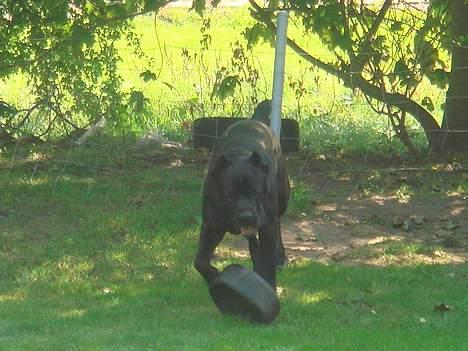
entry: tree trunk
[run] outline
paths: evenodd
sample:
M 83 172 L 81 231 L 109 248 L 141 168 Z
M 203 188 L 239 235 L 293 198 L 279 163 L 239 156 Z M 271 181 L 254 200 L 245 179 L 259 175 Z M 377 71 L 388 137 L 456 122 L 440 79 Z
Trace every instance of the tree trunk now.
M 451 36 L 453 41 L 452 56 L 452 66 L 449 81 L 449 88 L 446 94 L 446 101 L 443 124 L 445 141 L 445 150 L 452 152 L 468 151 L 468 4 L 463 0 L 450 0 L 449 6 L 449 10 L 452 17 L 451 30 Z

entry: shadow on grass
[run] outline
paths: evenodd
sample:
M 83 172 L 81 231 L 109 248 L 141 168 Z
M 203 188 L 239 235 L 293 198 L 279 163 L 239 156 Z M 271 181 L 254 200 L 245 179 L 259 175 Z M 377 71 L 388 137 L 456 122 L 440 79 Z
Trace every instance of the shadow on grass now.
M 0 239 L 3 247 L 0 253 L 0 343 L 7 350 L 70 350 L 238 350 L 242 348 L 257 350 L 464 350 L 467 344 L 468 272 L 466 265 L 445 264 L 437 265 L 411 264 L 384 267 L 370 266 L 350 266 L 338 263 L 322 264 L 309 260 L 294 262 L 279 273 L 282 312 L 271 326 L 261 326 L 219 313 L 210 299 L 205 283 L 192 267 L 198 238 L 200 189 L 204 166 L 190 165 L 171 169 L 157 166 L 129 167 L 112 174 L 97 173 L 87 178 L 71 170 L 54 169 L 48 164 L 44 171 L 31 174 L 28 168 L 13 166 L 0 175 L 0 214 Z M 219 257 L 218 264 L 222 266 L 235 262 L 249 265 L 248 260 L 225 254 Z

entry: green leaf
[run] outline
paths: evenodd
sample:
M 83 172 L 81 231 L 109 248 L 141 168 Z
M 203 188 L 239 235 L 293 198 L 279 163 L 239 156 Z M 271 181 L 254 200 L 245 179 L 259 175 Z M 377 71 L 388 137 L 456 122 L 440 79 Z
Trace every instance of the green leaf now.
M 44 4 L 43 8 L 47 19 L 46 18 L 47 23 L 59 24 L 63 24 L 67 22 L 68 4 L 67 2 L 61 1 L 48 0 L 44 0 Z
M 438 55 L 438 50 L 433 46 L 431 42 L 424 40 L 415 40 L 415 49 L 421 69 L 424 72 L 433 71 L 436 61 L 439 60 Z
M 400 59 L 400 60 L 396 62 L 393 72 L 394 75 L 400 77 L 405 77 L 409 71 L 409 69 L 404 60 L 402 59 Z
M 432 72 L 430 72 L 426 73 L 426 75 L 432 84 L 436 85 L 438 88 L 442 89 L 446 89 L 447 86 L 449 82 L 449 77 L 450 73 L 445 71 L 442 69 L 436 69 Z
M 403 86 L 414 87 L 416 86 L 418 82 L 414 75 L 414 74 L 407 65 L 403 59 L 400 59 L 400 60 L 396 62 L 393 73 L 391 75 L 393 79 L 398 78 L 400 79 L 400 85 Z
M 215 95 L 222 99 L 224 99 L 229 96 L 234 94 L 236 86 L 240 84 L 238 76 L 231 75 L 224 78 L 218 85 L 214 87 L 214 90 L 212 95 Z
M 220 4 L 221 0 L 212 0 L 211 5 L 213 6 L 211 7 L 216 7 Z
M 71 30 L 72 32 L 72 40 L 71 44 L 72 46 L 72 50 L 77 54 L 82 50 L 83 44 L 87 44 L 89 46 L 93 44 L 94 38 L 93 32 L 89 29 L 77 23 L 74 23 Z
M 372 45 L 374 48 L 378 48 L 381 49 L 386 40 L 386 37 L 382 35 L 379 35 L 373 40 Z
M 260 23 L 255 23 L 251 28 L 246 28 L 242 33 L 244 37 L 247 42 L 247 47 L 250 49 L 261 41 L 270 43 L 270 45 L 274 46 L 274 38 L 273 34 L 264 24 Z
M 401 22 L 397 21 L 396 21 L 391 24 L 390 28 L 392 32 L 397 32 L 401 31 L 403 27 Z
M 107 18 L 111 19 L 116 18 L 124 17 L 127 13 L 125 6 L 121 4 L 113 4 L 115 5 L 111 5 L 106 8 L 106 14 Z
M 333 37 L 333 41 L 335 44 L 335 45 L 344 50 L 346 50 L 350 49 L 352 45 L 352 41 L 349 37 L 349 36 L 343 34 L 335 33 L 335 34 Z
M 135 13 L 140 11 L 142 7 L 141 0 L 126 0 L 125 3 L 125 10 L 126 14 L 131 13 Z
M 17 111 L 14 107 L 13 107 L 1 101 L 0 102 L 0 116 L 11 116 L 18 112 Z
M 147 82 L 152 80 L 156 80 L 157 78 L 156 74 L 149 70 L 147 70 L 141 73 L 140 72 L 140 77 L 142 78 L 144 82 Z
M 435 109 L 434 105 L 431 98 L 427 96 L 422 99 L 421 103 L 429 112 L 433 112 Z
M 193 0 L 191 10 L 195 10 L 195 12 L 201 16 L 202 16 L 203 13 L 206 7 L 206 0 Z
M 104 1 L 102 0 L 96 0 L 92 2 L 86 2 L 83 8 L 84 9 L 84 13 L 92 17 L 92 16 L 97 17 L 102 16 L 105 11 L 106 6 Z
M 146 0 L 145 2 L 144 9 L 147 10 L 156 10 L 162 7 L 164 3 L 159 0 Z
M 11 65 L 11 66 L 6 65 L 2 67 L 0 64 L 0 78 L 2 78 L 7 76 L 15 72 L 15 70 L 14 66 Z

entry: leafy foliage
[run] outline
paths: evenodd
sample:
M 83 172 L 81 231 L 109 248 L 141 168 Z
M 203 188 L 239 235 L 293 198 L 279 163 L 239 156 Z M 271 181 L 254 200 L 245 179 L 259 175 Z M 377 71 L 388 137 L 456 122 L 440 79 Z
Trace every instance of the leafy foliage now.
M 143 107 L 143 99 L 138 97 L 138 92 L 125 92 L 121 86 L 121 79 L 117 69 L 120 58 L 116 46 L 117 40 L 124 39 L 131 43 L 137 56 L 143 55 L 139 47 L 138 38 L 133 35 L 131 24 L 125 20 L 137 14 L 155 10 L 164 5 L 164 1 L 144 0 L 132 0 L 120 3 L 98 0 L 22 1 L 1 0 L 0 7 L 0 79 L 6 80 L 16 74 L 23 74 L 27 77 L 32 101 L 26 99 L 15 106 L 4 97 L 0 97 L 0 131 L 12 138 L 31 134 L 39 138 L 60 135 L 85 128 L 103 118 L 120 126 L 133 111 L 140 111 Z M 142 72 L 142 79 L 147 80 L 155 78 L 150 71 Z M 131 110 L 127 109 L 127 104 L 132 106 Z
M 247 30 L 249 43 L 255 44 L 261 37 L 263 33 L 256 28 L 268 27 L 271 32 L 275 30 L 274 18 L 270 8 L 289 10 L 296 22 L 301 21 L 303 34 L 309 36 L 317 35 L 330 51 L 330 60 L 322 59 L 301 47 L 301 38 L 290 38 L 291 47 L 314 65 L 342 79 L 344 84 L 353 89 L 360 88 L 368 97 L 368 101 L 376 112 L 387 115 L 396 134 L 411 152 L 415 151 L 406 129 L 406 114 L 411 114 L 419 123 L 424 130 L 431 148 L 436 149 L 440 146 L 440 125 L 431 113 L 435 108 L 434 104 L 429 98 L 417 99 L 418 88 L 425 78 L 442 90 L 447 88 L 449 80 L 448 62 L 455 37 L 450 33 L 451 15 L 447 0 L 432 0 L 427 9 L 420 9 L 414 6 L 410 2 L 385 0 L 379 4 L 366 4 L 362 2 L 348 2 L 333 0 L 299 0 L 280 3 L 271 0 L 264 8 L 253 0 L 254 16 L 259 22 Z

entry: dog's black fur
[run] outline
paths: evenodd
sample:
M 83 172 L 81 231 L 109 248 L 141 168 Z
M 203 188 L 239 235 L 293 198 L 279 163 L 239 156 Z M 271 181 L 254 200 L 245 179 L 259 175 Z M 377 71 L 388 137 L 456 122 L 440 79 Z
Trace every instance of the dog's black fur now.
M 215 146 L 209 165 L 203 188 L 202 223 L 198 252 L 193 265 L 209 284 L 220 273 L 210 262 L 213 252 L 226 233 L 241 234 L 248 238 L 249 249 L 255 272 L 261 275 L 276 290 L 276 266 L 284 264 L 285 256 L 280 227 L 280 218 L 286 211 L 290 193 L 290 187 L 284 158 L 281 152 L 279 141 L 267 125 L 259 121 L 266 116 L 254 115 L 255 119 L 237 122 L 227 129 Z

